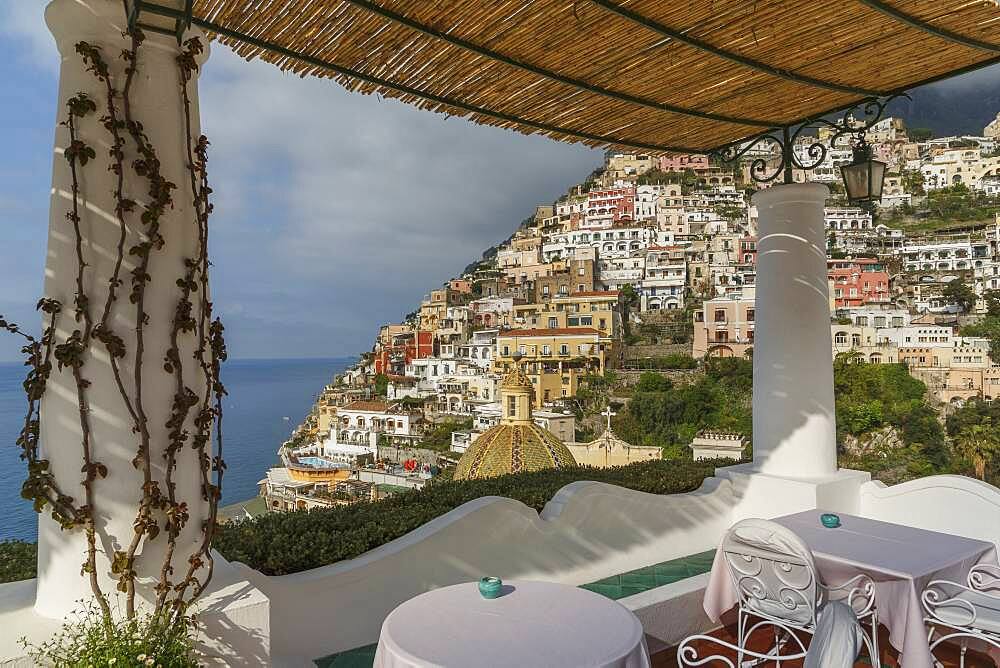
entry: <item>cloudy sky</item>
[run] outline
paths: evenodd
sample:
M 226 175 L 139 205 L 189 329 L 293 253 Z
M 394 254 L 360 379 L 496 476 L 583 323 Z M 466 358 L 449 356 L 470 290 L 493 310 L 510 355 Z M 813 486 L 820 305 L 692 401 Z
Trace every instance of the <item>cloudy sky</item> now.
M 388 100 L 348 93 L 332 82 L 285 75 L 263 62 L 246 63 L 216 44 L 201 78 L 202 125 L 211 142 L 210 173 L 216 204 L 212 225 L 214 299 L 226 325 L 233 357 L 314 357 L 350 355 L 369 348 L 379 325 L 399 319 L 418 304 L 422 295 L 457 273 L 488 247 L 505 238 L 538 204 L 550 202 L 600 164 L 600 152 L 445 118 Z M 0 312 L 19 322 L 35 323 L 34 305 L 42 284 L 58 62 L 54 43 L 43 23 L 41 0 L 17 0 L 0 6 L 0 80 L 4 81 L 0 110 L 0 227 Z M 0 337 L 0 360 L 17 359 L 17 344 L 8 337 Z

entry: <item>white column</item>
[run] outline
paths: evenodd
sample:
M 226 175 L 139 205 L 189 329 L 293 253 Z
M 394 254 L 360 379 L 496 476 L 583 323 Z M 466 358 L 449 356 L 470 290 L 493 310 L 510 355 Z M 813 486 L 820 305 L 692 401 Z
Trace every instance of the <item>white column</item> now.
M 142 45 L 130 96 L 133 117 L 139 121 L 161 160 L 163 177 L 176 184 L 173 206 L 161 220 L 166 246 L 152 254 L 146 295 L 145 360 L 143 364 L 143 401 L 150 428 L 152 472 L 164 492 L 164 452 L 167 442 L 165 426 L 175 389 L 173 378 L 163 370 L 172 316 L 180 292 L 174 281 L 183 274 L 183 259 L 198 257 L 198 230 L 187 169 L 185 123 L 176 58 L 180 48 L 173 37 L 149 33 Z M 79 169 L 81 229 L 86 262 L 85 283 L 95 321 L 100 319 L 114 263 L 120 229 L 115 214 L 115 176 L 109 169 L 111 136 L 99 120 L 107 112 L 105 85 L 87 70 L 74 45 L 83 40 L 100 47 L 120 92 L 126 80 L 121 52 L 130 46 L 123 37 L 124 12 L 121 0 L 52 0 L 44 14 L 62 59 L 55 120 L 65 121 L 67 98 L 84 91 L 97 103 L 97 112 L 79 120 L 79 137 L 96 150 L 96 159 Z M 131 420 L 113 378 L 104 345 L 94 341 L 87 354 L 83 374 L 92 384 L 88 392 L 94 459 L 108 466 L 108 478 L 94 482 L 99 576 L 105 594 L 116 594 L 108 558 L 116 550 L 127 550 L 141 493 L 142 475 L 131 463 L 139 444 Z M 47 512 L 40 516 L 36 612 L 49 617 L 62 617 L 92 595 L 87 577 L 80 577 L 87 549 L 83 530 L 62 531 Z M 78 324 L 72 319 L 77 267 L 73 227 L 65 216 L 72 206 L 70 169 L 62 151 L 69 143 L 68 129 L 57 124 L 54 146 L 52 188 L 44 293 L 65 305 L 57 337 L 62 341 Z M 42 455 L 51 461 L 51 468 L 62 490 L 83 504 L 81 433 L 76 387 L 70 371 L 53 371 L 41 408 L 40 437 Z M 183 580 L 188 557 L 200 542 L 208 505 L 202 499 L 197 453 L 187 446 L 179 455 L 175 478 L 178 498 L 187 501 L 191 518 L 178 539 L 173 582 Z M 128 301 L 134 257 L 126 257 L 117 307 L 110 318 L 114 331 L 124 339 L 128 352 L 120 364 L 127 391 L 134 394 L 135 306 Z M 163 533 L 141 549 L 137 590 L 141 598 L 151 598 L 166 541 Z M 148 182 L 131 169 L 136 144 L 126 139 L 125 194 L 142 204 L 147 201 Z M 183 336 L 179 354 L 185 362 L 185 384 L 199 394 L 205 387 L 192 359 L 194 336 Z M 142 228 L 137 211 L 128 217 L 126 249 L 137 242 Z M 199 133 L 197 84 L 187 85 L 192 102 L 192 132 L 196 140 Z
M 754 469 L 768 474 L 798 478 L 814 478 L 832 475 L 837 471 L 831 339 L 823 206 L 828 190 L 823 184 L 809 183 L 775 186 L 755 193 L 752 200 L 759 213 L 753 376 L 753 427 Z

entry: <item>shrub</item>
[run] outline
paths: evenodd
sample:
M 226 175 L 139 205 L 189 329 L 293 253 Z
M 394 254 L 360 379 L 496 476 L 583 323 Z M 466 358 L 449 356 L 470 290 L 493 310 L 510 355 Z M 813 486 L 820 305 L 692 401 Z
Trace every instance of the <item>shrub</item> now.
M 81 668 L 93 666 L 157 666 L 173 668 L 197 667 L 199 663 L 195 660 L 193 638 L 194 634 L 193 621 L 185 616 L 176 621 L 168 617 L 138 614 L 133 620 L 113 620 L 109 626 L 95 602 L 72 614 L 52 639 L 40 645 L 32 645 L 24 639 L 20 641 L 30 656 L 39 664 Z
M 10 582 L 34 578 L 36 574 L 36 562 L 37 546 L 33 543 L 29 543 L 18 540 L 0 541 L 0 583 Z
M 470 429 L 472 426 L 472 419 L 468 418 L 464 420 L 458 421 L 449 419 L 437 424 L 423 436 L 423 437 L 416 447 L 439 451 L 448 451 L 451 447 L 452 432 Z
M 439 482 L 416 491 L 402 493 L 379 501 L 325 509 L 268 514 L 254 519 L 244 519 L 221 525 L 213 545 L 228 559 L 242 562 L 266 574 L 277 575 L 293 573 L 352 558 L 397 538 L 467 502 L 485 496 L 503 496 L 518 500 L 538 511 L 565 485 L 578 480 L 595 480 L 649 493 L 667 494 L 693 491 L 713 472 L 716 462 L 650 461 L 614 468 L 576 467 L 515 474 L 483 480 Z
M 679 369 L 693 369 L 697 367 L 697 361 L 689 355 L 678 353 L 673 353 L 657 357 L 640 358 L 635 361 L 643 368 L 666 370 Z
M 673 388 L 673 384 L 670 379 L 653 372 L 643 372 L 634 388 L 635 392 L 661 392 L 668 391 Z

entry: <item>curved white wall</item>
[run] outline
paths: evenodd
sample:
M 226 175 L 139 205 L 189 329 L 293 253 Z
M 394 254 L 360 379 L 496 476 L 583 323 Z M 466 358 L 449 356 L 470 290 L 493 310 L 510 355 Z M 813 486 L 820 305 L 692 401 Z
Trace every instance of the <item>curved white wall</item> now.
M 243 574 L 270 600 L 272 656 L 294 666 L 334 652 L 376 642 L 384 618 L 397 604 L 433 588 L 477 579 L 485 575 L 581 584 L 626 571 L 714 548 L 730 521 L 733 496 L 730 482 L 709 477 L 698 491 L 687 494 L 656 496 L 596 482 L 575 482 L 559 491 L 540 514 L 516 500 L 488 496 L 467 503 L 400 538 L 352 560 L 286 576 L 267 577 L 242 565 Z
M 969 477 L 950 475 L 937 475 L 918 479 L 889 487 L 878 481 L 869 482 L 861 487 L 860 514 L 866 517 L 992 542 L 1000 546 L 1000 489 L 989 484 Z

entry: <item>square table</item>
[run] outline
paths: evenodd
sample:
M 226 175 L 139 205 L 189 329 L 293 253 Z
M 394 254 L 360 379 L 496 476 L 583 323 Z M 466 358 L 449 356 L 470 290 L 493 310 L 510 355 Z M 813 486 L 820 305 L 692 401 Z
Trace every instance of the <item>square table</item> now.
M 997 564 L 997 550 L 993 543 L 840 513 L 841 526 L 834 529 L 825 528 L 819 520 L 823 510 L 811 510 L 772 519 L 795 533 L 811 548 L 821 580 L 828 586 L 836 586 L 859 574 L 867 574 L 875 583 L 875 602 L 880 623 L 888 627 L 890 643 L 900 652 L 900 663 L 908 668 L 932 668 L 934 664 L 929 648 L 920 596 L 930 580 L 943 579 L 964 583 L 970 567 L 980 563 Z M 721 550 L 717 550 L 704 600 L 705 611 L 714 621 L 738 603 L 738 594 L 728 571 L 728 566 Z

